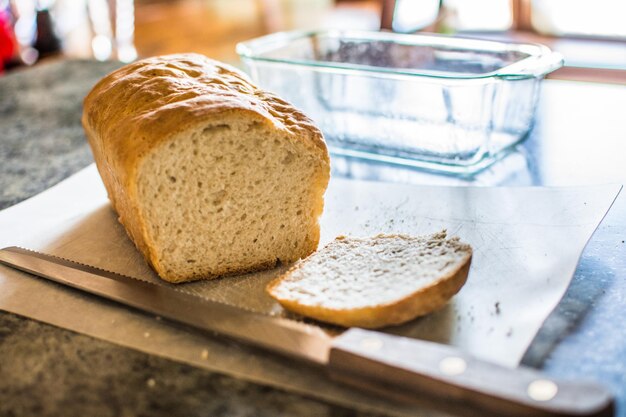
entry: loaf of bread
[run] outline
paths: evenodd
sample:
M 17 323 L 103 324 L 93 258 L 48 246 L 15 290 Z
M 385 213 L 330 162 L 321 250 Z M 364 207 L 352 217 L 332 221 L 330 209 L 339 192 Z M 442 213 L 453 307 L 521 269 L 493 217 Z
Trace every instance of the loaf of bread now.
M 131 239 L 161 278 L 171 282 L 182 282 L 268 268 L 280 262 L 291 262 L 306 256 L 317 248 L 319 237 L 318 219 L 323 209 L 323 196 L 329 180 L 329 157 L 322 134 L 305 115 L 278 97 L 255 86 L 237 69 L 196 54 L 177 54 L 146 59 L 126 66 L 108 75 L 97 84 L 85 99 L 82 122 L 98 168 L 112 204 Z
M 403 323 L 441 308 L 466 283 L 473 249 L 456 238 L 446 239 L 446 232 L 442 231 L 433 235 L 417 237 L 402 235 L 381 235 L 364 239 L 340 237 L 309 257 L 296 263 L 285 275 L 272 281 L 267 288 L 269 294 L 288 310 L 322 321 L 348 327 L 376 328 Z

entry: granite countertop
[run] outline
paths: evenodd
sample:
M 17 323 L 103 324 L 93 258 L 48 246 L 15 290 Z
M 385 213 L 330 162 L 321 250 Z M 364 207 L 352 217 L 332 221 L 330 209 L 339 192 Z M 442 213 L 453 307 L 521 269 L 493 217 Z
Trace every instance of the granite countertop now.
M 0 410 L 2 416 L 214 416 L 373 416 L 378 414 L 358 412 L 267 387 L 261 386 L 143 353 L 8 313 L 0 312 Z M 41 65 L 0 79 L 0 209 L 11 206 L 48 188 L 93 162 L 80 122 L 82 99 L 99 78 L 116 68 L 120 64 L 86 61 L 62 61 Z

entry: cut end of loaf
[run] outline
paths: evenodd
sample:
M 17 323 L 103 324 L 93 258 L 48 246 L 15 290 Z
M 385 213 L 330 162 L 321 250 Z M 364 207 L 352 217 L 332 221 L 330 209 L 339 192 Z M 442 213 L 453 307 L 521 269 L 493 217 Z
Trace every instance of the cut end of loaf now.
M 283 276 L 273 281 L 268 287 L 269 294 L 288 310 L 322 321 L 348 327 L 375 328 L 399 324 L 434 311 L 444 306 L 452 296 L 458 292 L 467 280 L 472 254 L 471 247 L 456 238 L 448 238 L 443 231 L 429 236 L 383 235 L 362 239 L 341 236 L 306 259 L 299 262 Z
M 319 235 L 317 220 L 322 210 L 323 196 L 329 177 L 329 157 L 322 135 L 307 116 L 280 98 L 253 85 L 245 74 L 233 67 L 197 54 L 173 54 L 136 61 L 117 70 L 102 79 L 85 98 L 82 121 L 100 173 L 112 203 L 129 236 L 161 278 L 175 283 L 270 267 L 280 261 L 293 261 L 315 250 Z
M 138 198 L 144 226 L 150 261 L 161 278 L 171 282 L 182 282 L 269 268 L 280 262 L 292 262 L 307 256 L 316 249 L 319 239 L 318 218 L 323 210 L 323 195 L 329 179 L 327 155 L 313 144 L 276 127 L 262 119 L 223 114 L 214 121 L 185 131 L 156 147 L 144 158 L 138 169 Z

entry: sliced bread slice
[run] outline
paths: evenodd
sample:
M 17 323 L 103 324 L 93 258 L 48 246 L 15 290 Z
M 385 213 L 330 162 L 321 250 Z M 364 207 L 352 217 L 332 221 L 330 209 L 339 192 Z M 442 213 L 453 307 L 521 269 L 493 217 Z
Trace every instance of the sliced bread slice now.
M 472 248 L 455 237 L 447 239 L 445 230 L 432 235 L 415 237 L 404 235 L 378 235 L 374 237 L 361 239 L 341 236 L 317 252 L 295 264 L 286 274 L 269 283 L 267 290 L 283 307 L 296 313 L 322 321 L 348 327 L 376 328 L 403 323 L 441 308 L 466 282 L 471 261 Z

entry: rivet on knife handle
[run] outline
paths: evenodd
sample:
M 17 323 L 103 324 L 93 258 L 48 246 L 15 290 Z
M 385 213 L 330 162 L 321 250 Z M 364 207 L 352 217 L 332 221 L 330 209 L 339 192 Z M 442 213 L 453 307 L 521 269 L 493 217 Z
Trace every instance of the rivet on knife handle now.
M 329 369 L 332 377 L 354 386 L 423 405 L 430 403 L 446 406 L 446 411 L 461 415 L 505 417 L 538 416 L 552 417 L 579 416 L 613 416 L 614 405 L 611 394 L 597 384 L 585 382 L 557 381 L 529 368 L 512 369 L 481 361 L 464 354 L 454 348 L 433 343 L 358 329 L 350 329 L 334 340 L 329 359 Z

